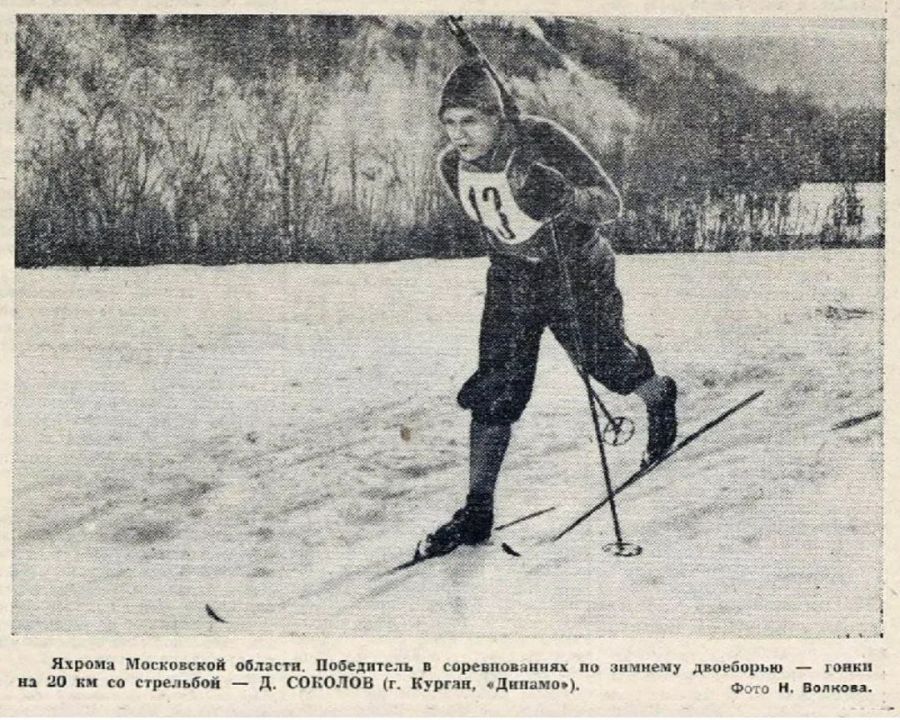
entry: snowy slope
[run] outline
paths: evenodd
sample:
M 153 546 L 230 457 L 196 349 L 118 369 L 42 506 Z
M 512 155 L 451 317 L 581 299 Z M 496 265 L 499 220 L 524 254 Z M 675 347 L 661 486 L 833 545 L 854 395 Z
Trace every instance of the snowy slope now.
M 409 557 L 416 540 L 455 509 L 465 493 L 467 415 L 454 405 L 456 389 L 474 367 L 486 260 L 416 261 L 387 265 L 325 266 L 155 267 L 139 269 L 17 271 L 14 515 L 14 630 L 19 633 L 641 636 L 877 636 L 881 588 L 881 419 L 834 431 L 834 424 L 881 409 L 882 252 L 858 251 L 621 257 L 618 265 L 630 336 L 650 348 L 658 367 L 679 379 L 684 433 L 758 388 L 767 394 L 619 497 L 625 537 L 645 547 L 638 559 L 613 558 L 599 548 L 613 537 L 608 514 L 600 513 L 556 544 L 546 541 L 601 495 L 587 409 L 575 373 L 549 333 L 545 335 L 535 395 L 515 433 L 499 486 L 498 523 L 555 504 L 558 510 L 499 533 L 493 546 L 468 550 L 384 579 L 377 574 Z M 612 453 L 613 476 L 622 480 L 636 467 L 644 435 Z M 614 410 L 641 417 L 635 400 L 609 397 Z M 227 621 L 216 624 L 203 610 L 207 603 Z M 517 558 L 500 551 L 503 540 L 523 555 Z

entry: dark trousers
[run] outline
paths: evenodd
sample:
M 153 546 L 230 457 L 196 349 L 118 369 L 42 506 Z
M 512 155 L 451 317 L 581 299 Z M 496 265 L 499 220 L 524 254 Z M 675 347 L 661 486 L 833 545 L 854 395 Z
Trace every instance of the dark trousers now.
M 509 424 L 519 419 L 531 396 L 542 332 L 548 327 L 573 360 L 580 360 L 573 319 L 577 322 L 586 368 L 590 375 L 611 391 L 625 396 L 654 374 L 653 364 L 645 349 L 630 342 L 624 331 L 622 296 L 615 284 L 615 259 L 606 239 L 597 234 L 587 243 L 570 254 L 566 261 L 575 297 L 575 313 L 571 312 L 564 283 L 557 260 L 551 256 L 537 264 L 500 254 L 492 257 L 487 278 L 487 290 L 481 324 L 478 370 L 463 386 L 458 395 L 459 405 L 472 411 L 475 420 L 487 424 Z

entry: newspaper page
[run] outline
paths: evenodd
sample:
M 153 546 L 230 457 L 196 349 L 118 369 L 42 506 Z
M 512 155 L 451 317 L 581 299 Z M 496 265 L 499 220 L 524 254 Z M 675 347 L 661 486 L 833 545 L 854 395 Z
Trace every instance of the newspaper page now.
M 0 11 L 2 126 L 0 312 L 0 715 L 897 716 L 897 702 L 897 316 L 896 189 L 895 5 L 869 0 L 418 2 L 8 0 Z

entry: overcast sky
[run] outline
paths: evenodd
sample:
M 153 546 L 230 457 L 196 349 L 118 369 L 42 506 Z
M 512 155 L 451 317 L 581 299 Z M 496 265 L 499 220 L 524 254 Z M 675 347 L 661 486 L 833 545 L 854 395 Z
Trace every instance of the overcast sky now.
M 624 17 L 597 19 L 604 26 L 619 27 L 661 37 L 693 40 L 724 66 L 740 73 L 757 86 L 770 90 L 779 85 L 799 91 L 809 91 L 823 103 L 847 106 L 865 105 L 884 107 L 885 29 L 883 20 L 866 18 L 692 18 L 682 17 Z

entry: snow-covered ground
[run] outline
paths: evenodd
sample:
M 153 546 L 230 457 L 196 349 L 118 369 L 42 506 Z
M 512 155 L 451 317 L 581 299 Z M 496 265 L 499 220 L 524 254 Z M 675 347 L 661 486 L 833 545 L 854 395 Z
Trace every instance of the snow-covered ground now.
M 555 511 L 495 534 L 495 545 L 470 549 L 383 579 L 378 573 L 408 558 L 418 538 L 449 516 L 465 495 L 468 415 L 453 402 L 459 385 L 474 368 L 486 260 L 423 261 L 361 266 L 267 266 L 17 270 L 14 502 L 14 630 L 18 633 L 435 636 L 871 636 L 880 633 L 882 492 L 880 417 L 835 431 L 834 424 L 882 409 L 882 251 L 619 257 L 629 335 L 650 348 L 657 366 L 680 381 L 682 432 L 689 432 L 757 388 L 766 394 L 618 497 L 625 537 L 645 548 L 641 557 L 623 560 L 600 550 L 613 537 L 608 513 L 599 513 L 556 544 L 547 540 L 603 495 L 586 403 L 577 377 L 550 333 L 545 335 L 534 398 L 515 432 L 498 491 L 498 523 L 554 504 Z M 611 452 L 612 474 L 621 482 L 636 466 L 644 439 L 642 422 L 634 441 Z M 614 410 L 640 418 L 640 403 L 606 394 Z M 228 622 L 219 624 L 204 612 L 207 604 Z M 501 540 L 522 554 L 516 558 L 500 550 Z

